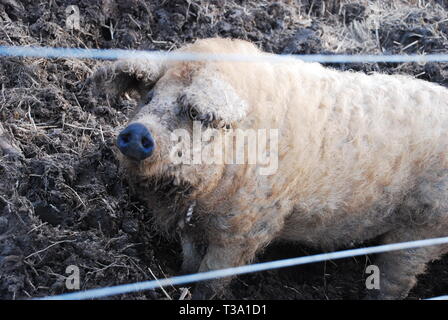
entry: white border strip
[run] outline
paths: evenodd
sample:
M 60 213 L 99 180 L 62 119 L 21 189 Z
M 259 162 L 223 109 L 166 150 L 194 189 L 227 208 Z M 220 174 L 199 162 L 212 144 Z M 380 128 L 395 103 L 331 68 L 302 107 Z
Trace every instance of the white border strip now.
M 79 300 L 99 298 L 145 290 L 155 289 L 161 287 L 180 285 L 218 278 L 281 268 L 312 263 L 358 256 L 390 251 L 402 250 L 444 244 L 448 244 L 448 237 L 437 238 L 389 244 L 371 247 L 352 249 L 334 252 L 267 262 L 224 269 L 169 278 L 114 286 L 82 291 L 54 296 L 50 296 L 42 298 L 38 298 L 38 300 Z
M 177 52 L 149 51 L 117 49 L 94 49 L 72 48 L 35 47 L 17 46 L 0 46 L 0 56 L 30 57 L 37 58 L 65 58 L 92 59 L 111 60 L 132 58 L 133 59 L 167 60 L 172 61 L 218 61 L 241 62 L 286 62 L 292 59 L 297 59 L 308 62 L 331 63 L 399 63 L 414 62 L 418 63 L 439 62 L 448 62 L 448 54 L 406 55 L 348 55 L 344 54 L 326 55 L 319 54 L 311 55 L 277 55 L 273 54 L 259 55 L 227 54 L 216 54 Z

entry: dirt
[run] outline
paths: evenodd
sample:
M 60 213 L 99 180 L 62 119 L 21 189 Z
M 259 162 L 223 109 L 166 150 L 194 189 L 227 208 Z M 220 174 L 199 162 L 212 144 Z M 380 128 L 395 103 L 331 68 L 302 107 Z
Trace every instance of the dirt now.
M 151 217 L 157 213 L 134 197 L 122 175 L 115 156 L 114 138 L 117 131 L 124 124 L 136 102 L 125 97 L 110 102 L 106 97 L 93 94 L 86 80 L 101 61 L 68 59 L 4 58 L 0 59 L 0 120 L 6 133 L 23 156 L 0 156 L 0 299 L 23 299 L 69 292 L 65 287 L 66 267 L 73 264 L 80 268 L 81 290 L 152 279 L 177 275 L 180 267 L 180 248 L 176 240 L 167 240 L 152 228 Z M 373 1 L 324 1 L 318 0 L 286 1 L 169 1 L 113 0 L 71 1 L 67 0 L 37 1 L 0 0 L 0 45 L 32 45 L 92 48 L 121 48 L 170 50 L 199 38 L 218 36 L 251 40 L 268 52 L 293 54 L 308 53 L 440 53 L 448 48 L 448 6 L 446 1 L 392 1 L 379 4 Z M 359 299 L 365 295 L 365 267 L 373 258 L 368 256 L 245 275 L 234 280 L 225 298 L 246 299 Z M 407 74 L 448 86 L 448 65 L 441 63 L 415 64 L 344 64 L 331 67 L 347 70 Z M 408 299 L 420 299 L 448 293 L 448 256 L 431 264 L 426 274 L 421 276 Z M 319 252 L 294 244 L 273 244 L 258 258 L 258 262 L 310 254 Z M 163 291 L 155 290 L 112 297 L 112 299 L 168 299 Z M 80 30 L 66 29 L 67 5 L 78 5 L 80 13 Z M 183 289 L 168 287 L 165 292 L 173 299 L 179 298 Z

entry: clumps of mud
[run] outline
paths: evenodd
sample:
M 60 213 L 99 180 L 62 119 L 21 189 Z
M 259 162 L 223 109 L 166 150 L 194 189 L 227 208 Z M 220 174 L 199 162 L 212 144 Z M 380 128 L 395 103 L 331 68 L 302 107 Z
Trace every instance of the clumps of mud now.
M 136 102 L 125 97 L 112 101 L 105 96 L 93 94 L 86 80 L 101 62 L 89 60 L 0 58 L 0 121 L 6 134 L 20 151 L 20 156 L 0 156 L 0 299 L 23 299 L 69 292 L 65 286 L 67 265 L 77 265 L 81 273 L 81 290 L 139 281 L 176 275 L 180 266 L 180 249 L 177 243 L 156 234 L 151 221 L 157 210 L 140 202 L 130 191 L 115 157 L 115 132 L 125 123 Z M 318 1 L 314 0 L 286 1 L 184 1 L 98 0 L 86 1 L 0 0 L 0 45 L 36 45 L 62 47 L 151 49 L 170 50 L 199 38 L 218 36 L 244 39 L 254 42 L 266 51 L 289 54 L 336 53 L 443 53 L 448 46 L 448 8 L 445 1 L 423 1 L 425 7 L 403 1 L 378 2 L 370 1 Z M 368 257 L 363 257 L 241 276 L 233 282 L 227 298 L 252 299 L 359 299 L 365 292 L 364 268 L 370 261 Z M 409 74 L 447 86 L 447 64 L 360 64 L 333 65 L 334 68 Z M 409 298 L 424 298 L 448 293 L 448 258 L 432 264 L 429 272 L 421 279 Z M 260 257 L 261 261 L 318 253 L 296 245 L 274 244 Z M 117 299 L 178 299 L 184 289 L 168 287 L 165 293 L 159 290 L 142 292 L 113 297 Z M 80 30 L 70 30 L 65 27 L 66 7 L 77 4 L 81 13 Z

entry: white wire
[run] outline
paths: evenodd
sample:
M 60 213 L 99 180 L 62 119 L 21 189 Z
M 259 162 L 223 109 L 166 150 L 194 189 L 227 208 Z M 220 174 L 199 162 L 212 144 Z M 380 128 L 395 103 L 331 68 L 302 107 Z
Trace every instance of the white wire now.
M 163 279 L 113 286 L 59 295 L 40 298 L 37 300 L 78 300 L 99 298 L 145 290 L 155 289 L 161 287 L 184 284 L 249 273 L 269 270 L 293 266 L 338 259 L 370 254 L 429 246 L 444 244 L 448 244 L 448 237 L 437 238 L 389 244 L 371 247 L 352 249 L 328 253 L 286 259 L 248 265 L 187 275 L 179 276 Z
M 218 54 L 175 52 L 151 51 L 116 49 L 93 49 L 71 48 L 36 47 L 16 46 L 0 46 L 0 56 L 4 56 L 54 58 L 78 58 L 110 60 L 123 59 L 129 58 L 136 59 L 168 60 L 173 61 L 222 61 L 245 62 L 281 62 L 290 61 L 290 59 L 297 59 L 308 62 L 333 63 L 396 63 L 415 62 L 419 63 L 436 62 L 448 62 L 448 54 L 406 55 L 401 54 L 397 55 L 348 55 L 344 54 L 326 55 L 319 54 L 311 55 L 257 55 L 235 54 Z
M 448 295 L 443 295 L 445 296 L 441 296 L 425 299 L 428 300 L 448 300 Z

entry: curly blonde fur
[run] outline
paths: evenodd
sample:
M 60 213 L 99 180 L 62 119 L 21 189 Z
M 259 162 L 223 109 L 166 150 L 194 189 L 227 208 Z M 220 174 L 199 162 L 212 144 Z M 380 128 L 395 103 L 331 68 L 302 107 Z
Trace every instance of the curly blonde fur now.
M 160 226 L 169 223 L 176 227 L 188 205 L 194 201 L 196 225 L 181 230 L 184 253 L 184 270 L 191 272 L 230 267 L 248 263 L 264 246 L 277 239 L 295 241 L 330 250 L 340 246 L 350 246 L 378 236 L 385 243 L 448 235 L 448 90 L 444 87 L 407 76 L 342 72 L 326 68 L 316 63 L 307 63 L 292 59 L 286 62 L 183 62 L 121 61 L 103 68 L 96 73 L 97 82 L 106 81 L 108 89 L 122 91 L 136 88 L 143 95 L 153 86 L 153 99 L 143 105 L 130 122 L 143 123 L 155 138 L 157 147 L 153 156 L 139 163 L 121 157 L 122 162 L 132 180 L 142 187 L 150 180 L 171 178 L 176 186 L 186 182 L 192 190 L 182 198 L 184 206 L 177 206 L 171 220 L 168 213 L 158 220 Z M 234 129 L 279 129 L 278 171 L 271 175 L 258 175 L 259 164 L 230 165 L 193 165 L 171 164 L 168 155 L 174 143 L 169 138 L 174 129 L 182 128 L 191 133 L 191 123 L 179 117 L 180 104 L 194 105 L 200 113 L 210 112 Z M 415 283 L 417 275 L 423 272 L 427 262 L 448 251 L 446 245 L 381 254 L 376 262 L 382 274 L 380 290 L 369 294 L 378 299 L 404 298 Z M 204 39 L 179 50 L 190 52 L 267 55 L 248 42 L 224 39 Z M 229 279 L 213 281 L 198 285 L 196 297 L 207 298 L 223 289 Z M 143 197 L 147 197 L 151 190 L 141 189 Z M 128 70 L 138 70 L 139 77 Z

